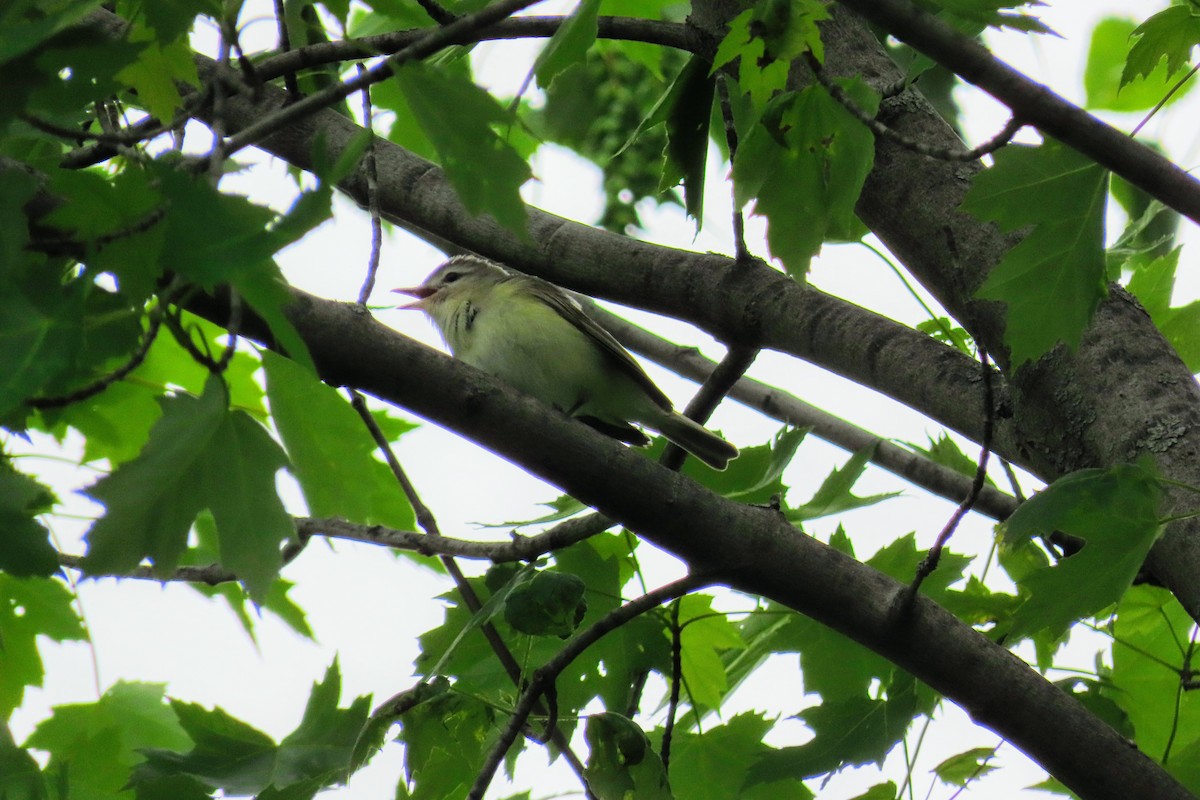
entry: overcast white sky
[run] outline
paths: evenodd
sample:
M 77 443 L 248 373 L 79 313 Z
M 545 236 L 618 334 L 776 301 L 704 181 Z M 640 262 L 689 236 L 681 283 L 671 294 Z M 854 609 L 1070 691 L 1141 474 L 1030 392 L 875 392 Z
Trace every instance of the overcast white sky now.
M 79 595 L 94 644 L 45 645 L 46 689 L 31 691 L 13 726 L 19 742 L 51 705 L 95 700 L 97 680 L 103 689 L 119 679 L 161 682 L 174 697 L 224 708 L 278 738 L 295 727 L 311 686 L 337 653 L 345 680 L 344 698 L 371 692 L 378 701 L 412 684 L 415 637 L 440 621 L 441 606 L 429 599 L 450 585 L 377 547 L 315 542 L 284 574 L 297 584 L 291 595 L 306 611 L 320 643 L 304 642 L 270 617 L 259 623 L 257 648 L 224 608 L 183 587 L 107 580 L 84 583 Z M 529 518 L 559 492 L 465 440 L 427 424 L 404 438 L 396 452 L 447 535 L 504 535 L 475 529 L 471 522 Z M 1077 103 L 1083 101 L 1082 74 L 1089 30 L 1100 16 L 1125 13 L 1129 4 L 1115 0 L 1058 1 L 1038 13 L 1063 39 L 1005 34 L 989 36 L 1003 58 Z M 751 373 L 885 437 L 918 443 L 940 432 L 937 425 L 904 407 L 806 364 L 764 352 Z M 354 300 L 367 263 L 370 221 L 353 203 L 339 202 L 335 218 L 280 258 L 288 277 L 297 286 L 333 299 Z M 859 494 L 903 490 L 903 496 L 886 504 L 811 524 L 810 533 L 824 540 L 839 521 L 849 529 L 861 558 L 910 530 L 927 546 L 953 507 L 872 467 L 859 486 Z M 820 288 L 907 323 L 921 322 L 924 313 L 880 260 L 860 246 L 829 247 L 814 263 L 811 281 Z M 599 173 L 558 148 L 544 147 L 533 165 L 539 180 L 525 187 L 528 201 L 566 217 L 593 223 L 600 213 Z M 643 209 L 647 239 L 702 251 L 731 252 L 729 201 L 725 185 L 712 179 L 700 236 L 677 208 Z M 733 699 L 733 710 L 752 708 L 785 718 L 805 707 L 793 658 L 778 658 Z M 960 711 L 948 705 L 925 741 L 915 790 L 924 795 L 929 777 L 924 770 L 969 747 L 995 745 L 995 736 L 972 725 Z M 401 232 L 387 237 L 374 303 L 388 303 L 387 288 L 414 284 L 441 261 L 441 254 Z M 479 46 L 475 54 L 477 73 L 491 85 L 512 91 L 523 79 L 537 45 L 504 42 Z M 795 502 L 806 498 L 849 455 L 810 437 L 786 476 Z M 1188 168 L 1196 158 L 1196 98 L 1191 96 L 1150 125 L 1147 135 L 1167 139 L 1169 152 Z M 392 744 L 337 797 L 388 798 L 402 769 L 401 749 Z M 778 430 L 777 423 L 727 401 L 710 424 L 740 446 L 763 443 Z M 280 165 L 265 161 L 223 185 L 283 207 L 293 188 Z M 1010 746 L 997 759 L 1006 769 L 981 783 L 989 795 L 1012 795 L 1043 776 Z M 966 127 L 976 143 L 1002 127 L 1007 115 L 977 93 L 964 93 Z M 536 798 L 578 788 L 573 778 L 558 766 L 519 773 L 517 787 L 532 787 Z M 682 324 L 639 313 L 630 316 L 676 341 L 697 344 L 714 358 L 722 349 Z M 836 775 L 819 793 L 820 798 L 850 798 L 883 778 L 871 770 Z M 953 549 L 986 554 L 991 535 L 989 521 L 972 515 L 961 525 Z M 437 346 L 433 327 L 416 314 L 384 311 L 377 316 L 388 325 Z M 80 552 L 84 521 L 63 517 L 51 522 L 66 551 Z M 653 379 L 682 407 L 696 387 L 651 365 Z M 90 470 L 71 472 L 46 466 L 61 495 L 95 479 Z M 1190 249 L 1184 249 L 1179 301 L 1200 295 Z M 642 554 L 642 564 L 665 581 L 680 571 L 671 557 Z M 1072 643 L 1078 664 L 1090 668 L 1097 641 Z M 794 721 L 783 726 L 777 743 L 803 741 L 804 727 Z M 761 224 L 749 220 L 751 249 L 765 255 Z M 78 499 L 69 510 L 86 516 L 99 510 Z M 249 31 L 269 38 L 270 25 L 256 23 Z M 491 796 L 502 797 L 513 791 L 496 782 Z M 1166 4 L 1136 4 L 1143 15 Z M 947 797 L 953 792 L 940 785 L 931 797 Z M 714 160 L 709 178 L 724 174 Z M 891 768 L 887 776 L 899 781 L 903 771 Z M 1137 115 L 1116 121 L 1129 129 Z M 732 597 L 722 607 L 746 607 Z

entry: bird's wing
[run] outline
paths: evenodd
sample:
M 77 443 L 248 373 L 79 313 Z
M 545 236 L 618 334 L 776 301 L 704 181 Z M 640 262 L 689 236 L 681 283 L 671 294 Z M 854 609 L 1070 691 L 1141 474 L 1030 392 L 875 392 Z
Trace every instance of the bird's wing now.
M 553 284 L 532 276 L 520 276 L 520 280 L 528 280 L 531 292 L 569 322 L 595 341 L 612 359 L 615 364 L 637 382 L 654 402 L 665 410 L 672 410 L 673 406 L 670 400 L 653 382 L 638 363 L 614 337 L 584 312 L 576 301 Z

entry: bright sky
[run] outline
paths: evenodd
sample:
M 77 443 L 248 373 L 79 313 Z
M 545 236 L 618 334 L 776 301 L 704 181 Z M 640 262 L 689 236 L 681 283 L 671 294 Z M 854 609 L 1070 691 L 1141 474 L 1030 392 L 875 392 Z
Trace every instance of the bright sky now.
M 97 690 L 120 680 L 165 682 L 172 697 L 219 706 L 279 738 L 296 726 L 311 685 L 338 655 L 344 677 L 344 699 L 371 692 L 378 701 L 414 684 L 415 636 L 440 622 L 440 605 L 429 598 L 450 588 L 449 584 L 379 548 L 317 541 L 284 574 L 297 584 L 291 595 L 306 611 L 320 643 L 304 642 L 270 617 L 259 622 L 257 645 L 249 640 L 229 612 L 185 587 L 107 580 L 83 583 L 80 603 L 95 644 L 45 645 L 46 689 L 31 690 L 12 727 L 19 742 L 52 704 L 93 701 Z M 469 442 L 427 424 L 403 439 L 396 453 L 447 535 L 503 538 L 505 531 L 476 531 L 471 523 L 531 518 L 559 492 Z M 751 373 L 885 437 L 921 443 L 940 429 L 920 414 L 808 365 L 765 352 Z M 988 37 L 1012 65 L 1048 80 L 1059 93 L 1079 103 L 1087 33 L 1099 17 L 1124 13 L 1128 4 L 1117 0 L 1058 1 L 1038 13 L 1063 39 L 1005 34 Z M 282 256 L 283 267 L 295 286 L 329 297 L 352 301 L 364 274 L 370 240 L 367 216 L 348 201 L 338 203 L 335 222 L 328 223 Z M 840 521 L 850 530 L 861 558 L 910 530 L 927 546 L 953 507 L 873 468 L 858 486 L 858 494 L 904 490 L 898 500 L 812 524 L 808 532 L 824 540 Z M 815 262 L 811 281 L 820 288 L 910 324 L 923 320 L 923 310 L 879 259 L 860 246 L 831 247 Z M 599 172 L 559 148 L 544 147 L 533 166 L 539 181 L 527 186 L 526 198 L 537 206 L 586 223 L 599 217 Z M 647 239 L 702 251 L 731 252 L 728 189 L 714 180 L 706 199 L 704 227 L 699 236 L 677 208 L 643 209 Z M 730 712 L 751 708 L 787 718 L 805 706 L 793 659 L 778 658 L 734 698 Z M 387 237 L 374 303 L 390 303 L 386 289 L 415 283 L 440 262 L 441 254 L 401 233 Z M 995 739 L 949 705 L 923 745 L 922 770 L 970 747 L 995 745 Z M 524 77 L 536 45 L 506 42 L 482 45 L 475 53 L 476 70 L 494 86 L 515 88 Z M 847 454 L 810 437 L 787 475 L 793 501 L 802 501 Z M 1193 96 L 1151 125 L 1147 134 L 1168 139 L 1168 149 L 1188 167 L 1196 158 L 1196 100 Z M 343 791 L 328 795 L 374 799 L 389 795 L 402 768 L 400 747 L 391 745 Z M 293 189 L 280 164 L 261 163 L 242 176 L 230 177 L 223 186 L 284 207 Z M 740 446 L 762 443 L 778 430 L 777 423 L 727 402 L 710 424 Z M 967 125 L 972 141 L 982 141 L 1001 127 L 1007 117 L 975 92 L 968 101 Z M 578 788 L 573 776 L 559 766 L 522 773 L 516 785 L 532 787 L 536 797 Z M 721 348 L 682 324 L 634 312 L 631 317 L 678 342 L 699 344 L 710 357 L 720 357 Z M 820 792 L 820 798 L 852 797 L 881 779 L 871 770 L 838 774 Z M 1009 796 L 1043 777 L 1029 764 L 983 780 L 987 791 Z M 951 544 L 955 550 L 986 553 L 991 538 L 989 521 L 970 516 Z M 440 346 L 432 326 L 415 314 L 381 310 L 379 319 L 405 333 Z M 65 550 L 78 553 L 85 522 L 64 518 L 51 523 Z M 651 366 L 652 377 L 682 407 L 694 385 Z M 49 465 L 46 471 L 61 495 L 95 477 Z M 679 565 L 668 556 L 653 557 L 642 551 L 642 565 L 663 581 L 679 574 Z M 798 722 L 782 724 L 777 743 L 798 743 L 806 734 Z M 1182 269 L 1181 286 L 1185 299 L 1200 293 L 1195 272 Z M 1098 642 L 1073 642 L 1079 664 L 1088 667 Z M 761 225 L 750 219 L 751 248 L 765 256 Z M 1011 747 L 1004 747 L 998 759 L 1005 766 L 1028 763 Z M 99 512 L 80 499 L 70 510 L 85 516 Z M 916 790 L 924 795 L 930 776 L 918 770 Z M 270 25 L 259 22 L 249 32 L 269 37 Z M 725 599 L 723 608 L 745 607 L 743 600 Z M 1138 4 L 1145 15 L 1166 3 Z M 952 792 L 940 785 L 931 796 L 948 797 Z M 500 798 L 510 792 L 496 783 L 492 795 Z M 709 176 L 724 174 L 714 160 Z M 290 488 L 296 513 L 304 509 Z

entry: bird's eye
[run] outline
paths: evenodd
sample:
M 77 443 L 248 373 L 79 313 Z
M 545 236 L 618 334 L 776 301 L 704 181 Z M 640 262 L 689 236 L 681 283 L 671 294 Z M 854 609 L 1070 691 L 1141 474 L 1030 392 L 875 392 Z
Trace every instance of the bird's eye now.
M 443 282 L 448 284 L 456 281 L 463 276 L 461 273 L 452 271 L 446 274 L 443 279 Z

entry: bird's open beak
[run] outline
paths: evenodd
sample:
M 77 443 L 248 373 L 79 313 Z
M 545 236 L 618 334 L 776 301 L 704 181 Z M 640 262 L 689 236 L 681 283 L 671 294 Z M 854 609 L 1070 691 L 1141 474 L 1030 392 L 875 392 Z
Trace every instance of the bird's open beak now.
M 393 292 L 408 295 L 417 299 L 413 302 L 396 306 L 401 310 L 424 310 L 426 301 L 435 294 L 435 290 L 425 286 L 415 286 L 417 287 L 397 288 L 392 290 Z

